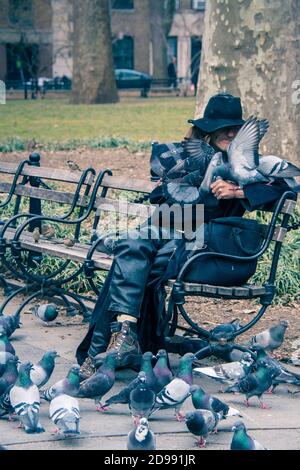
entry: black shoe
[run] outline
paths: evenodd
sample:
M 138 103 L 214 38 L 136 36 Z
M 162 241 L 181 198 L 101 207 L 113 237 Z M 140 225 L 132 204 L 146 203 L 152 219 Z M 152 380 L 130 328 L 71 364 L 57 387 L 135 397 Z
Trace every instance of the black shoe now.
M 106 352 L 98 354 L 94 359 L 94 364 L 98 369 L 102 364 L 107 353 L 117 352 L 116 369 L 125 368 L 131 368 L 139 371 L 142 355 L 141 350 L 138 342 L 136 328 L 136 324 L 128 321 L 121 322 L 112 322 L 111 327 L 112 335 L 108 346 Z
M 179 354 L 181 357 L 187 353 L 195 353 L 210 344 L 206 341 L 199 338 L 188 338 L 181 336 L 175 336 L 173 337 L 165 337 L 164 341 L 165 341 L 164 348 L 168 353 L 172 353 Z

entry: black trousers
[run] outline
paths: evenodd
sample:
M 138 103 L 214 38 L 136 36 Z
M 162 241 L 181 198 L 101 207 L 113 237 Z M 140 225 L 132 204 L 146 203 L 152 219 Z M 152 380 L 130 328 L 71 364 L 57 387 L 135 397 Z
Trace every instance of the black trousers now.
M 117 315 L 123 313 L 128 314 L 139 319 L 138 324 L 144 322 L 142 335 L 149 334 L 149 340 L 156 328 L 150 329 L 150 322 L 157 323 L 159 317 L 164 306 L 160 305 L 159 314 L 158 307 L 163 301 L 165 297 L 155 297 L 155 288 L 162 285 L 167 279 L 175 278 L 188 255 L 185 249 L 185 240 L 143 238 L 138 236 L 135 238 L 127 238 L 119 241 L 117 245 L 113 263 L 94 309 L 89 331 L 77 351 L 77 357 L 80 364 L 86 355 L 93 357 L 101 352 L 105 351 L 110 338 L 110 323 Z M 240 285 L 246 282 L 253 273 L 253 267 L 245 263 L 234 263 L 218 259 L 204 257 L 203 261 L 195 262 L 187 274 L 186 281 L 228 286 Z M 148 349 L 146 340 L 144 349 Z

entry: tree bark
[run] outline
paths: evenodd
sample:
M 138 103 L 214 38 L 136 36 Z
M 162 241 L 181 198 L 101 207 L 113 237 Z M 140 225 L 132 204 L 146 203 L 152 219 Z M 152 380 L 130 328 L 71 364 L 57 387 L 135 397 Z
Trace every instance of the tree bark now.
M 153 47 L 153 77 L 160 79 L 167 77 L 168 58 L 167 55 L 167 38 L 172 24 L 175 8 L 175 0 L 150 0 L 151 18 L 151 35 Z
M 263 153 L 269 152 L 299 163 L 300 127 L 299 119 L 300 101 L 300 0 L 240 0 L 236 1 L 226 0 L 210 0 L 206 5 L 202 60 L 197 93 L 196 115 L 200 116 L 210 96 L 222 90 L 241 97 L 245 116 L 255 115 L 269 119 L 270 128 L 260 147 Z
M 72 103 L 77 104 L 83 103 L 87 104 L 108 103 L 113 103 L 118 101 L 118 94 L 115 81 L 112 51 L 111 33 L 109 4 L 108 0 L 74 0 L 74 35 L 73 58 L 73 70 Z

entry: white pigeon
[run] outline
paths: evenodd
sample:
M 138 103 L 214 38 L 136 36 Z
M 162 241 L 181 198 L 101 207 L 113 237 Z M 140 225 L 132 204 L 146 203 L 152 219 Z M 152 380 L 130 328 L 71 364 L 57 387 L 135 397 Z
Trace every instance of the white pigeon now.
M 47 351 L 38 363 L 34 364 L 30 372 L 30 376 L 33 383 L 37 385 L 39 388 L 45 385 L 48 381 L 51 376 L 55 366 L 55 358 L 59 356 L 56 351 Z
M 68 395 L 62 394 L 52 399 L 50 404 L 49 411 L 50 418 L 57 427 L 59 432 L 61 432 L 66 437 L 72 436 L 80 434 L 79 426 L 80 416 L 79 404 L 77 399 Z
M 44 430 L 40 424 L 39 419 L 40 397 L 38 387 L 34 384 L 30 378 L 30 371 L 32 367 L 32 363 L 28 362 L 21 365 L 20 368 L 18 378 L 15 384 L 10 390 L 9 397 L 11 404 L 19 418 L 22 426 L 23 425 L 26 433 L 37 433 L 44 432 Z
M 180 408 L 184 402 L 190 394 L 190 385 L 186 383 L 183 379 L 175 378 L 161 390 L 156 397 L 155 404 L 153 410 L 150 414 L 152 414 L 159 410 L 164 409 L 175 408 L 175 415 L 178 421 L 183 421 L 184 417 L 180 412 Z
M 244 353 L 240 361 L 222 364 L 212 367 L 204 367 L 194 368 L 194 373 L 207 376 L 217 381 L 231 385 L 233 383 L 234 383 L 247 375 L 254 361 L 250 353 Z
M 286 330 L 289 324 L 287 320 L 280 320 L 279 324 L 272 326 L 268 329 L 263 331 L 252 337 L 250 341 L 251 347 L 255 348 L 255 347 L 259 346 L 266 351 L 272 351 L 280 347 L 283 343 Z
M 149 428 L 148 420 L 144 417 L 140 419 L 138 426 L 128 433 L 127 440 L 127 450 L 156 450 L 156 439 L 154 434 Z

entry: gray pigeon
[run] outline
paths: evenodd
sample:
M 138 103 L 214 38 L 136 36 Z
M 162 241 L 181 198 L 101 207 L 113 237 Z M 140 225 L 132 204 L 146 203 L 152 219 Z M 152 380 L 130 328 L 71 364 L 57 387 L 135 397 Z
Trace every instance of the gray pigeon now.
M 80 418 L 80 413 L 78 401 L 77 399 L 68 395 L 63 394 L 53 398 L 50 404 L 49 411 L 50 418 L 54 423 L 57 427 L 58 432 L 62 433 L 66 437 L 68 437 L 80 434 L 79 426 Z
M 59 312 L 58 308 L 56 304 L 50 303 L 51 304 L 46 304 L 38 305 L 33 308 L 33 313 L 36 317 L 45 322 L 48 323 L 52 321 L 57 317 Z
M 25 433 L 40 433 L 45 431 L 40 424 L 39 419 L 40 397 L 38 387 L 30 380 L 30 372 L 32 365 L 29 361 L 26 363 L 21 365 L 18 378 L 16 382 L 10 390 L 9 397 L 11 404 L 19 418 L 22 426 L 24 426 Z
M 42 358 L 37 364 L 33 365 L 30 375 L 31 379 L 39 388 L 43 386 L 47 383 L 51 376 L 53 372 L 55 365 L 55 360 L 58 356 L 57 351 L 47 351 Z
M 238 380 L 244 378 L 249 372 L 254 361 L 250 353 L 244 352 L 241 361 L 221 364 L 213 367 L 203 367 L 195 368 L 194 371 L 197 374 L 204 375 L 209 377 L 222 383 L 228 384 L 232 384 Z
M 17 356 L 13 356 L 12 358 L 8 359 L 5 372 L 4 373 L 0 379 L 0 396 L 4 394 L 10 386 L 14 384 L 16 382 L 18 375 L 18 365 L 19 361 Z
M 145 372 L 146 376 L 146 380 L 149 387 L 152 391 L 157 391 L 157 380 L 152 367 L 152 359 L 156 356 L 153 356 L 152 352 L 147 352 L 143 353 L 141 367 L 141 371 Z M 117 394 L 112 396 L 106 400 L 104 406 L 110 406 L 114 404 L 129 404 L 129 398 L 131 391 L 139 384 L 138 375 L 125 387 Z
M 13 334 L 16 329 L 20 328 L 21 323 L 20 320 L 20 311 L 15 314 L 16 315 L 4 316 L 0 316 L 0 326 L 2 326 L 3 327 L 8 338 Z
M 178 372 L 177 370 L 176 377 L 177 377 L 184 380 L 187 384 L 192 385 L 193 383 L 193 362 L 198 359 L 197 358 L 193 353 L 186 353 L 180 360 L 179 365 Z
M 79 390 L 80 382 L 79 374 L 80 368 L 76 363 L 71 368 L 65 378 L 55 383 L 55 384 L 48 388 L 40 391 L 42 398 L 49 402 L 58 395 L 65 394 L 72 396 L 76 396 Z
M 144 417 L 148 418 L 152 410 L 155 403 L 155 391 L 151 390 L 147 382 L 145 371 L 138 374 L 138 385 L 130 392 L 129 401 L 129 407 L 136 426 L 139 422 L 140 418 Z
M 285 333 L 287 328 L 289 324 L 287 320 L 281 320 L 279 324 L 271 327 L 268 329 L 252 337 L 250 341 L 251 347 L 254 348 L 258 346 L 262 347 L 266 351 L 272 352 L 281 346 L 284 340 Z
M 197 385 L 192 385 L 190 389 L 193 404 L 195 409 L 205 409 L 213 412 L 218 413 L 222 416 L 222 419 L 226 419 L 227 417 L 236 416 L 241 416 L 240 411 L 229 406 L 225 403 L 212 395 L 206 394 L 204 390 Z
M 85 381 L 81 382 L 77 397 L 81 398 L 85 398 L 94 399 L 97 406 L 97 411 L 105 411 L 105 406 L 102 405 L 101 402 L 102 397 L 113 387 L 115 380 L 115 372 L 116 354 L 112 353 L 106 355 L 104 362 L 100 368 L 89 378 Z
M 219 325 L 210 331 L 210 332 L 212 336 L 213 340 L 219 340 L 223 338 L 229 338 L 232 334 L 237 332 L 241 327 L 239 319 L 234 319 L 232 322 Z
M 173 378 L 173 374 L 171 370 L 169 369 L 168 364 L 168 356 L 166 350 L 162 349 L 160 349 L 157 354 L 156 356 L 157 360 L 155 367 L 153 369 L 154 373 L 156 377 L 157 385 L 156 391 L 157 393 L 161 391 L 163 387 L 165 387 Z
M 187 398 L 190 394 L 190 386 L 185 380 L 176 377 L 159 392 L 156 397 L 155 404 L 153 410 L 150 414 L 152 414 L 160 410 L 167 409 L 175 408 L 175 416 L 178 421 L 183 421 L 184 415 L 180 411 L 182 405 Z
M 277 367 L 279 372 L 273 379 L 271 392 L 273 392 L 278 385 L 283 384 L 289 384 L 297 386 L 300 386 L 300 375 L 292 372 L 288 370 L 284 367 L 275 359 L 269 356 L 264 349 L 259 349 L 257 353 L 257 357 L 256 362 L 253 367 L 258 366 L 261 364 L 267 364 L 275 368 Z
M 0 325 L 0 352 L 5 352 L 9 353 L 13 355 L 16 355 L 16 352 L 14 348 L 10 342 L 8 338 L 5 330 L 2 325 L 1 327 Z
M 232 428 L 232 430 L 234 433 L 233 435 L 230 449 L 233 450 L 248 450 L 246 451 L 253 450 L 268 450 L 249 435 L 247 431 L 246 427 L 244 423 L 240 421 L 237 421 Z
M 154 433 L 149 429 L 149 425 L 146 418 L 141 418 L 138 426 L 129 432 L 127 439 L 127 450 L 156 450 L 156 441 Z
M 185 421 L 188 429 L 191 433 L 197 437 L 197 442 L 200 447 L 206 447 L 206 439 L 209 433 L 216 432 L 217 425 L 220 419 L 221 419 L 221 415 L 208 410 L 198 410 L 186 413 Z
M 9 415 L 8 419 L 13 421 L 14 409 L 11 404 L 10 400 L 10 396 L 9 396 L 11 388 L 14 386 L 12 384 L 2 396 L 0 396 L 0 418 L 5 417 L 3 416 Z
M 258 364 L 256 371 L 250 373 L 245 377 L 239 380 L 236 384 L 229 387 L 225 392 L 238 392 L 244 394 L 246 397 L 246 403 L 247 407 L 250 406 L 249 399 L 254 396 L 257 396 L 259 400 L 262 409 L 267 409 L 269 408 L 266 404 L 262 402 L 261 398 L 264 393 L 269 390 L 272 385 L 274 377 L 280 373 L 277 367 L 267 364 Z

